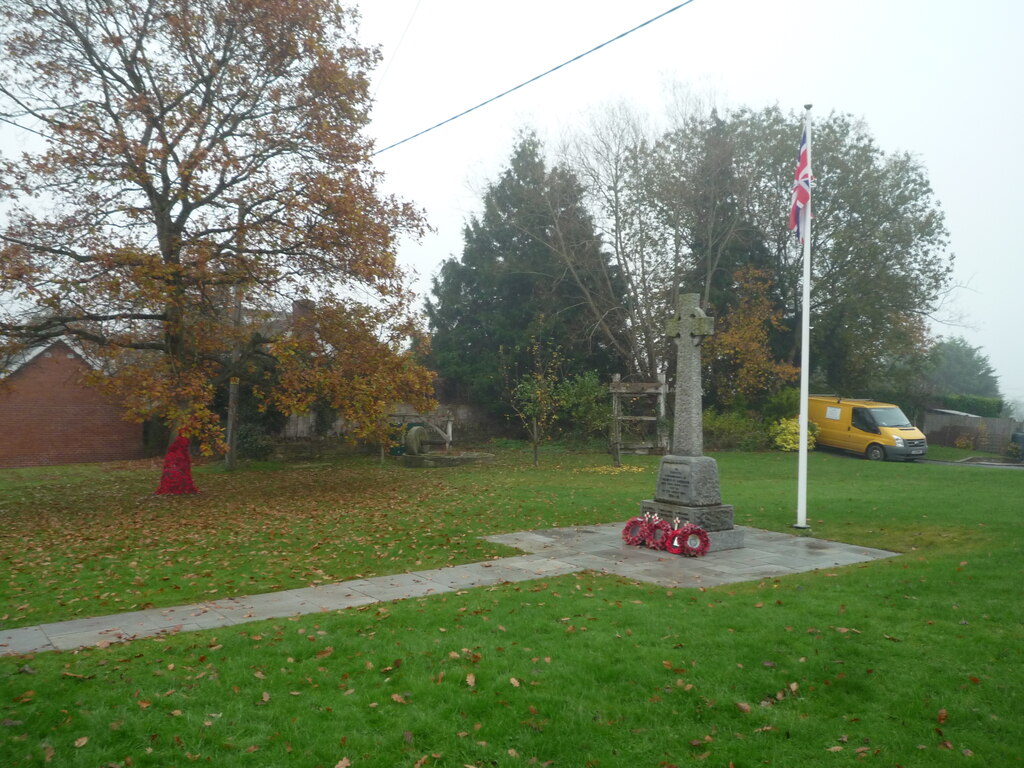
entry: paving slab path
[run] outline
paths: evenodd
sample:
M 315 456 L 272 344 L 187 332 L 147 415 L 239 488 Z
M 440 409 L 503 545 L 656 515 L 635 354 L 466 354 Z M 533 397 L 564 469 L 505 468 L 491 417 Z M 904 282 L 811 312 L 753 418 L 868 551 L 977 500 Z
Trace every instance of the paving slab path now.
M 620 536 L 624 523 L 537 530 L 489 536 L 486 540 L 522 550 L 529 554 L 476 563 L 219 600 L 168 608 L 159 608 L 18 628 L 0 629 L 0 656 L 95 646 L 186 631 L 226 627 L 267 619 L 342 610 L 372 603 L 427 596 L 476 587 L 525 581 L 589 570 L 669 587 L 688 588 L 708 587 L 855 564 L 895 556 L 899 553 L 808 537 L 744 527 L 744 548 L 711 552 L 700 558 L 688 558 L 625 544 Z

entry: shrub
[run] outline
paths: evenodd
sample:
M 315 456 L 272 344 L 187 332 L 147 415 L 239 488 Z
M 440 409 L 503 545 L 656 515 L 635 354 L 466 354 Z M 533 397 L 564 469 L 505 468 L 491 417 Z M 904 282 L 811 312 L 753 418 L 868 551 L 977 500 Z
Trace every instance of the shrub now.
M 976 440 L 975 433 L 965 431 L 956 436 L 954 442 L 954 446 L 959 449 L 966 450 L 971 450 L 975 448 Z
M 772 423 L 768 429 L 768 434 L 773 447 L 782 451 L 795 451 L 799 449 L 800 431 L 798 418 L 785 418 Z M 808 450 L 813 449 L 816 442 L 817 425 L 810 423 L 808 434 Z
M 987 397 L 972 395 L 963 395 L 957 394 L 942 396 L 941 401 L 942 407 L 965 412 L 984 417 L 999 418 L 1005 406 L 1001 397 Z
M 762 410 L 762 416 L 766 422 L 772 423 L 782 419 L 789 419 L 799 415 L 801 405 L 800 398 L 800 389 L 791 387 L 782 390 L 771 396 L 765 404 Z
M 738 450 L 751 451 L 764 450 L 768 445 L 767 435 L 761 422 L 754 418 L 738 412 L 719 413 L 713 410 L 709 410 L 703 413 L 703 426 L 705 447 L 714 450 Z
M 569 425 L 567 430 L 576 440 L 606 434 L 612 414 L 607 385 L 602 383 L 597 372 L 591 371 L 562 380 L 556 387 L 556 395 L 560 408 L 563 423 Z
M 253 424 L 243 424 L 239 426 L 236 447 L 239 457 L 260 460 L 264 460 L 270 457 L 273 452 L 275 445 L 274 441 L 264 430 L 261 426 Z

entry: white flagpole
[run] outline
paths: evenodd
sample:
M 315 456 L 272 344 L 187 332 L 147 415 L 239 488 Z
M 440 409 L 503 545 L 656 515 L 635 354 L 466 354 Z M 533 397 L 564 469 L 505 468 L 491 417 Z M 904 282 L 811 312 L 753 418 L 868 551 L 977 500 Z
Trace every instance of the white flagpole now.
M 803 238 L 802 303 L 801 344 L 801 365 L 799 431 L 798 491 L 796 528 L 809 528 L 807 521 L 807 475 L 808 429 L 810 318 L 811 250 L 811 198 L 800 212 L 801 217 L 799 230 Z M 806 105 L 805 126 L 807 141 L 808 168 L 813 168 L 811 161 L 811 104 Z

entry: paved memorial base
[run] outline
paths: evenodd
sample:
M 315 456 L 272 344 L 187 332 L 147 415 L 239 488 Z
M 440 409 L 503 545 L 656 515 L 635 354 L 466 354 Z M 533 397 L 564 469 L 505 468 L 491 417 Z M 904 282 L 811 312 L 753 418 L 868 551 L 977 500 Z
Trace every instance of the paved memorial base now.
M 731 532 L 735 529 L 734 520 L 734 507 L 730 505 L 721 505 L 694 507 L 675 504 L 668 504 L 652 500 L 643 500 L 641 504 L 641 514 L 657 515 L 662 519 L 674 525 L 676 518 L 682 524 L 691 523 L 700 527 L 709 533 L 722 532 Z M 734 546 L 742 546 L 742 536 L 740 536 L 740 543 Z
M 894 552 L 739 526 L 735 529 L 743 532 L 744 548 L 714 552 L 700 558 L 689 558 L 627 545 L 620 539 L 623 523 L 539 530 L 490 536 L 486 540 L 524 550 L 529 554 L 484 562 L 201 603 L 187 606 L 147 610 L 12 629 L 0 629 L 0 655 L 20 654 L 94 646 L 185 631 L 229 627 L 259 620 L 342 610 L 372 603 L 426 596 L 475 587 L 531 580 L 590 570 L 669 587 L 691 588 L 708 587 L 843 566 L 894 556 Z

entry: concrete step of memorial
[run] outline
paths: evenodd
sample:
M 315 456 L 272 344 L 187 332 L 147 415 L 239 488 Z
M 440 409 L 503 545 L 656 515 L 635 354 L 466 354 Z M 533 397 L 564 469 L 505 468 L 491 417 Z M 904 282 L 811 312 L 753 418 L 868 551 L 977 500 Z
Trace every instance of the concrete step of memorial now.
M 678 518 L 681 524 L 692 523 L 708 532 L 725 531 L 734 529 L 734 507 L 730 505 L 690 506 L 663 502 L 655 500 L 644 500 L 641 504 L 641 514 L 657 515 L 662 519 L 671 524 Z

